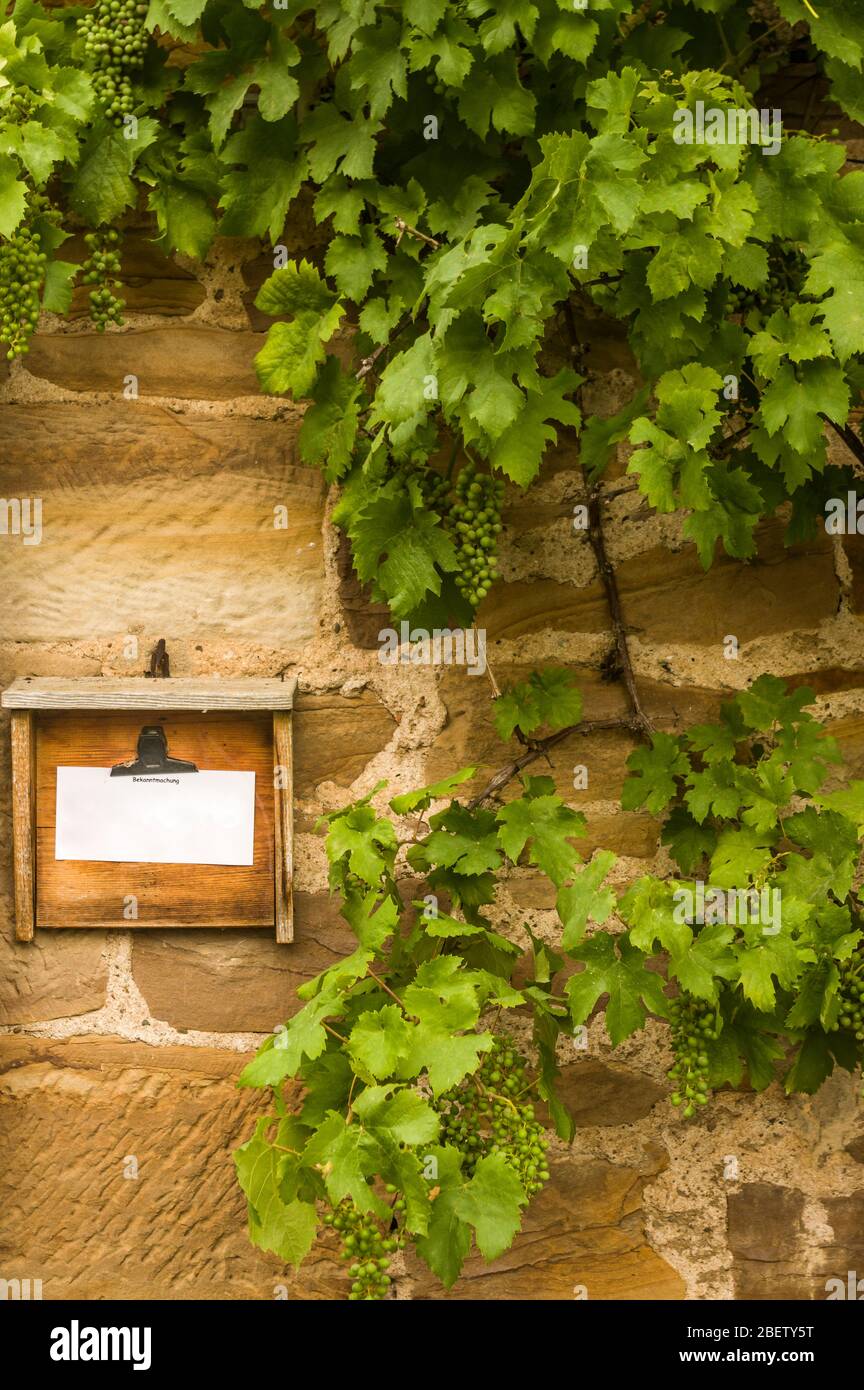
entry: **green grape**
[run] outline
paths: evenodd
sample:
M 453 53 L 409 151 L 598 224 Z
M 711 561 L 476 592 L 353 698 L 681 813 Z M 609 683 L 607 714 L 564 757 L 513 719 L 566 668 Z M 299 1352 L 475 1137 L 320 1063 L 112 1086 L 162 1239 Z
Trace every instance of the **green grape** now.
M 730 286 L 728 293 L 728 306 L 731 312 L 746 317 L 753 312 L 760 325 L 780 308 L 786 311 L 794 304 L 800 302 L 815 302 L 813 297 L 804 293 L 803 286 L 809 267 L 808 259 L 796 248 L 788 245 L 775 238 L 768 247 L 768 275 L 764 283 L 755 290 L 749 290 L 739 286 Z
M 0 244 L 0 340 L 7 345 L 6 358 L 10 361 L 29 352 L 29 343 L 38 321 L 42 288 L 48 258 L 41 248 L 41 243 L 35 229 L 35 217 L 56 218 L 45 195 L 31 193 L 28 197 L 24 219 L 17 229 Z
M 463 1172 L 470 1177 L 482 1157 L 497 1153 L 515 1170 L 529 1197 L 541 1191 L 550 1176 L 547 1154 L 548 1144 L 544 1128 L 535 1118 L 535 1105 L 539 1100 L 535 1079 L 529 1073 L 527 1062 L 508 1038 L 497 1035 L 476 1073 L 453 1090 L 442 1095 L 434 1105 L 441 1116 L 442 1142 L 459 1149 L 463 1156 Z
M 349 1300 L 380 1300 L 386 1297 L 392 1281 L 389 1271 L 392 1254 L 399 1248 L 399 1238 L 384 1237 L 377 1222 L 371 1214 L 359 1212 L 353 1202 L 345 1200 L 324 1216 L 324 1224 L 333 1228 L 340 1234 L 342 1246 L 341 1259 L 350 1265 L 348 1271 L 351 1281 Z M 399 1198 L 393 1208 L 399 1207 Z M 405 1208 L 402 1200 L 400 1211 Z
M 425 455 L 413 455 L 407 459 L 401 460 L 397 465 L 392 465 L 393 469 L 405 478 L 413 478 L 418 482 L 426 505 L 429 509 L 440 512 L 446 511 L 449 504 L 447 500 L 451 489 L 448 478 L 436 472 L 429 467 Z
M 149 6 L 137 0 L 99 0 L 79 19 L 77 29 L 82 39 L 86 64 L 92 75 L 97 98 L 106 115 L 118 126 L 122 125 L 124 115 L 132 113 L 136 104 L 132 79 L 143 67 L 150 38 L 144 25 Z
M 502 531 L 501 510 L 505 483 L 487 474 L 478 472 L 474 463 L 468 463 L 460 471 L 456 484 L 456 499 L 447 518 L 447 524 L 453 533 L 460 565 L 455 582 L 460 593 L 476 608 L 485 597 L 498 574 L 496 564 L 498 537 Z
M 707 1043 L 718 1038 L 721 1030 L 715 1006 L 684 993 L 670 1002 L 672 1040 L 674 1063 L 667 1075 L 675 1087 L 671 1095 L 671 1102 L 676 1108 L 681 1107 L 684 1118 L 691 1119 L 700 1106 L 707 1104 L 711 1092 L 708 1083 L 709 1057 L 706 1048 Z
M 840 978 L 837 995 L 839 1006 L 838 1020 L 834 1030 L 840 1029 L 853 1037 L 856 1043 L 860 1062 L 864 1062 L 864 981 L 861 974 L 864 969 L 864 947 L 858 946 L 848 960 L 837 964 Z
M 119 250 L 119 234 L 114 228 L 86 234 L 85 239 L 89 254 L 82 266 L 82 282 L 96 287 L 90 291 L 90 316 L 98 331 L 104 332 L 107 323 L 122 324 L 124 303 L 115 293 L 119 283 L 119 275 L 121 264 Z
M 440 516 L 456 547 L 459 563 L 455 581 L 457 589 L 476 608 L 485 597 L 498 574 L 496 563 L 498 537 L 503 529 L 500 517 L 504 483 L 478 471 L 473 463 L 466 464 L 460 471 L 454 489 L 448 477 L 431 469 L 424 456 L 400 461 L 391 465 L 394 472 L 416 479 L 420 486 L 426 506 Z
M 28 88 L 19 87 L 9 95 L 2 114 L 5 121 L 15 124 L 23 123 L 30 120 L 40 102 L 35 92 Z

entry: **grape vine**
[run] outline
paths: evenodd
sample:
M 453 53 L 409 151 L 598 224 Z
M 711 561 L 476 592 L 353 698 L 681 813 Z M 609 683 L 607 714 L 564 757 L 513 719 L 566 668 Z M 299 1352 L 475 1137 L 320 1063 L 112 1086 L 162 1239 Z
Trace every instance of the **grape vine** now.
M 273 1104 L 235 1156 L 255 1243 L 300 1265 L 320 1232 L 336 1227 L 353 1299 L 392 1297 L 396 1252 L 421 1258 L 447 1288 L 454 1284 L 473 1248 L 492 1261 L 516 1238 L 525 1210 L 552 1177 L 555 1146 L 572 1138 L 574 1124 L 557 1089 L 558 1074 L 578 1029 L 603 1027 L 613 1048 L 649 1024 L 669 1027 L 671 1113 L 694 1125 L 716 1094 L 747 1081 L 756 1092 L 780 1080 L 788 1092 L 814 1092 L 836 1066 L 859 1072 L 864 1058 L 864 937 L 859 877 L 864 820 L 864 780 L 846 784 L 837 776 L 838 748 L 811 712 L 813 693 L 766 675 L 721 707 L 720 720 L 677 735 L 659 731 L 632 753 L 621 802 L 658 817 L 676 872 L 613 886 L 616 855 L 599 849 L 586 864 L 573 843 L 585 832 L 585 818 L 567 806 L 549 778 L 525 776 L 514 800 L 493 799 L 519 773 L 517 763 L 470 802 L 457 799 L 477 770 L 468 766 L 430 787 L 394 796 L 384 812 L 375 808 L 383 787 L 324 818 L 331 885 L 357 941 L 355 950 L 300 988 L 300 1011 L 273 1032 L 240 1079 L 272 1094 Z M 567 672 L 550 668 L 497 695 L 494 721 L 503 739 L 519 734 L 535 751 L 580 729 L 580 701 Z M 499 880 L 526 863 L 548 877 L 555 891 L 558 939 L 540 939 L 517 919 L 493 924 Z M 424 895 L 406 905 L 397 876 L 408 872 Z
M 269 240 L 277 267 L 257 302 L 277 319 L 256 362 L 263 390 L 306 400 L 300 454 L 343 490 L 333 517 L 348 535 L 358 576 L 396 616 L 428 627 L 469 623 L 497 582 L 501 487 L 528 488 L 563 430 L 578 433 L 580 460 L 595 487 L 623 440 L 637 446 L 628 467 L 651 507 L 684 513 L 684 533 L 707 567 L 721 549 L 745 561 L 756 554 L 758 524 L 792 501 L 788 540 L 812 535 L 829 499 L 853 477 L 848 452 L 829 462 L 826 434 L 864 464 L 859 419 L 864 381 L 862 174 L 847 170 L 837 127 L 784 129 L 775 154 L 744 133 L 725 143 L 678 143 L 674 118 L 702 104 L 726 117 L 762 111 L 768 83 L 794 58 L 815 65 L 814 92 L 829 89 L 831 120 L 863 118 L 864 23 L 853 8 L 839 19 L 802 0 L 748 4 L 741 0 L 599 0 L 584 10 L 532 0 L 518 14 L 500 0 L 407 0 L 357 13 L 346 1 L 286 0 L 285 7 L 213 0 L 101 0 L 83 12 L 15 0 L 5 30 L 0 91 L 0 238 L 17 238 L 2 268 L 7 352 L 20 356 L 37 308 L 67 312 L 76 275 L 61 246 L 71 232 L 118 230 L 129 208 L 148 208 L 161 247 L 203 260 L 216 235 Z M 563 328 L 577 310 L 582 322 L 620 322 L 645 384 L 615 417 L 585 415 L 579 392 L 592 378 L 580 349 L 562 347 Z M 63 210 L 63 225 L 34 250 L 47 258 L 43 278 L 16 279 L 30 248 L 29 199 L 35 191 Z M 283 235 L 299 199 L 312 209 L 323 236 L 313 264 L 285 262 Z M 115 286 L 103 286 L 94 306 L 96 328 L 118 323 Z M 439 457 L 456 449 L 455 488 L 442 490 Z M 348 335 L 356 351 L 353 364 L 334 349 Z

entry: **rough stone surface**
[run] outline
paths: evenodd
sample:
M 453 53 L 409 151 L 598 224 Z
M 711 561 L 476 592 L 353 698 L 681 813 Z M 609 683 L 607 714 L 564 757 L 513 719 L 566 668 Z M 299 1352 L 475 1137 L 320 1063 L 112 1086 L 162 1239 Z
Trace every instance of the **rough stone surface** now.
M 158 249 L 145 232 L 126 231 L 121 246 L 120 294 L 125 303 L 125 314 L 156 314 L 173 317 L 192 313 L 205 299 L 205 289 L 192 272 L 184 269 Z M 74 289 L 71 309 L 67 317 L 73 321 L 89 316 L 89 286 L 79 285 Z M 63 244 L 64 260 L 80 263 L 89 253 L 84 241 L 84 233 L 79 233 Z
M 728 1198 L 728 1236 L 734 1260 L 735 1295 L 739 1298 L 765 1300 L 799 1299 L 824 1300 L 831 1294 L 838 1297 L 838 1287 L 848 1289 L 848 1273 L 864 1271 L 864 1193 L 824 1198 L 815 1209 L 802 1192 L 768 1183 L 747 1184 Z M 840 1292 L 839 1298 L 849 1297 L 848 1292 Z
M 295 792 L 300 797 L 311 796 L 322 782 L 332 782 L 341 787 L 349 787 L 373 757 L 385 748 L 397 724 L 393 717 L 372 691 L 363 691 L 349 697 L 334 695 L 298 695 L 295 720 Z
M 558 1094 L 569 1110 L 578 1127 L 631 1125 L 648 1115 L 652 1108 L 665 1094 L 664 1089 L 650 1076 L 624 1067 L 608 1064 L 598 1059 L 586 1057 L 583 1061 L 563 1064 L 556 1088 Z
M 102 434 L 100 421 L 88 410 L 80 417 L 68 407 L 62 419 L 28 430 L 9 461 L 5 495 L 17 495 L 26 458 L 26 496 L 42 499 L 42 542 L 28 545 L 25 536 L 7 536 L 0 551 L 0 574 L 17 641 L 85 639 L 133 631 L 142 620 L 169 640 L 255 635 L 272 646 L 309 639 L 316 627 L 322 586 L 322 493 L 319 476 L 293 464 L 266 433 L 260 457 L 251 436 L 221 457 L 215 430 L 207 428 L 200 453 L 195 423 L 189 432 L 167 418 L 161 428 L 151 413 L 140 425 L 150 429 L 148 465 L 139 472 L 123 455 L 125 439 L 139 431 L 134 402 L 109 414 L 117 429 Z M 58 469 L 54 456 L 56 429 L 76 431 L 80 420 L 90 434 Z M 180 447 L 188 451 L 181 492 L 170 455 Z M 161 439 L 175 430 L 185 436 L 161 452 Z M 14 436 L 19 425 L 17 414 L 3 423 Z
M 159 396 L 229 400 L 234 397 L 254 395 L 259 390 L 253 359 L 263 344 L 263 335 L 208 328 L 178 327 L 171 329 L 125 330 L 104 335 L 62 334 L 48 336 L 38 332 L 32 340 L 28 361 L 29 372 L 68 390 L 82 392 L 102 391 L 121 397 L 128 375 L 136 376 L 139 397 Z M 178 371 L 178 358 L 182 363 L 182 371 Z
M 251 1133 L 259 1095 L 235 1088 L 238 1054 L 214 1049 L 173 1047 L 153 1048 L 109 1038 L 40 1044 L 9 1036 L 0 1042 L 0 1105 L 2 1109 L 0 1188 L 4 1218 L 0 1255 L 3 1277 L 42 1279 L 44 1299 L 274 1299 L 280 1284 L 292 1283 L 278 1260 L 251 1248 L 245 1234 L 245 1204 L 234 1177 L 231 1151 Z M 319 1261 L 316 1284 L 321 1297 L 322 1272 Z
M 706 574 L 690 547 L 678 553 L 664 546 L 622 560 L 617 566 L 618 582 L 629 626 L 637 637 L 657 643 L 708 645 L 721 643 L 727 634 L 734 634 L 741 644 L 772 633 L 813 628 L 835 612 L 839 592 L 829 545 L 825 539 L 785 550 L 782 543 L 782 524 L 770 523 L 760 527 L 758 558 L 745 565 L 722 555 Z M 577 586 L 540 577 L 495 586 L 478 611 L 477 626 L 485 627 L 491 640 L 514 640 L 552 628 L 557 632 L 600 632 L 608 628 L 608 616 L 599 580 Z M 538 545 L 549 545 L 541 530 Z
M 138 934 L 133 944 L 133 976 L 155 1019 L 164 1020 L 177 1029 L 216 1032 L 269 1033 L 301 1006 L 294 991 L 306 980 L 330 966 L 353 946 L 350 930 L 338 914 L 338 904 L 324 893 L 308 894 L 295 894 L 295 944 L 289 949 L 276 943 L 272 932 L 246 932 L 210 930 Z
M 105 1003 L 107 976 L 102 933 L 71 931 L 58 934 L 56 938 L 41 935 L 30 944 L 14 941 L 12 904 L 8 902 L 0 905 L 0 1023 L 14 1025 L 81 1015 L 98 1009 Z

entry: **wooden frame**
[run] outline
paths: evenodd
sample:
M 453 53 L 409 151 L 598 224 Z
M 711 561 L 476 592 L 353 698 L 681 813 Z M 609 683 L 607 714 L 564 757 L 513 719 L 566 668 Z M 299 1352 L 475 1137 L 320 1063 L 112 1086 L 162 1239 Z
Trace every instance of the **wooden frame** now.
M 273 924 L 277 942 L 290 943 L 293 938 L 293 793 L 292 712 L 296 681 L 245 679 L 25 678 L 16 681 L 0 696 L 0 705 L 11 711 L 13 852 L 16 939 L 31 941 L 36 928 L 167 928 Z M 124 866 L 51 860 L 45 851 L 54 834 L 53 807 L 58 755 L 71 756 L 77 764 L 98 765 L 128 746 L 134 728 L 157 719 L 169 727 L 180 754 L 202 756 L 210 767 L 235 767 L 237 757 L 256 769 L 256 851 L 252 869 L 215 868 L 190 876 L 190 865 L 129 865 L 123 886 L 145 884 L 151 902 L 162 903 L 144 920 L 119 920 L 104 913 L 106 887 Z M 274 791 L 271 803 L 265 775 L 272 762 Z

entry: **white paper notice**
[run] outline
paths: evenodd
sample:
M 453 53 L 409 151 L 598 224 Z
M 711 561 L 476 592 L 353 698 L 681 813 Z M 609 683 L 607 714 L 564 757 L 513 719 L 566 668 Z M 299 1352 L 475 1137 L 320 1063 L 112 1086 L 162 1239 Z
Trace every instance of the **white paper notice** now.
M 66 860 L 249 866 L 253 864 L 255 772 L 205 771 L 196 773 L 111 776 L 108 768 L 57 767 L 57 785 L 55 859 Z

